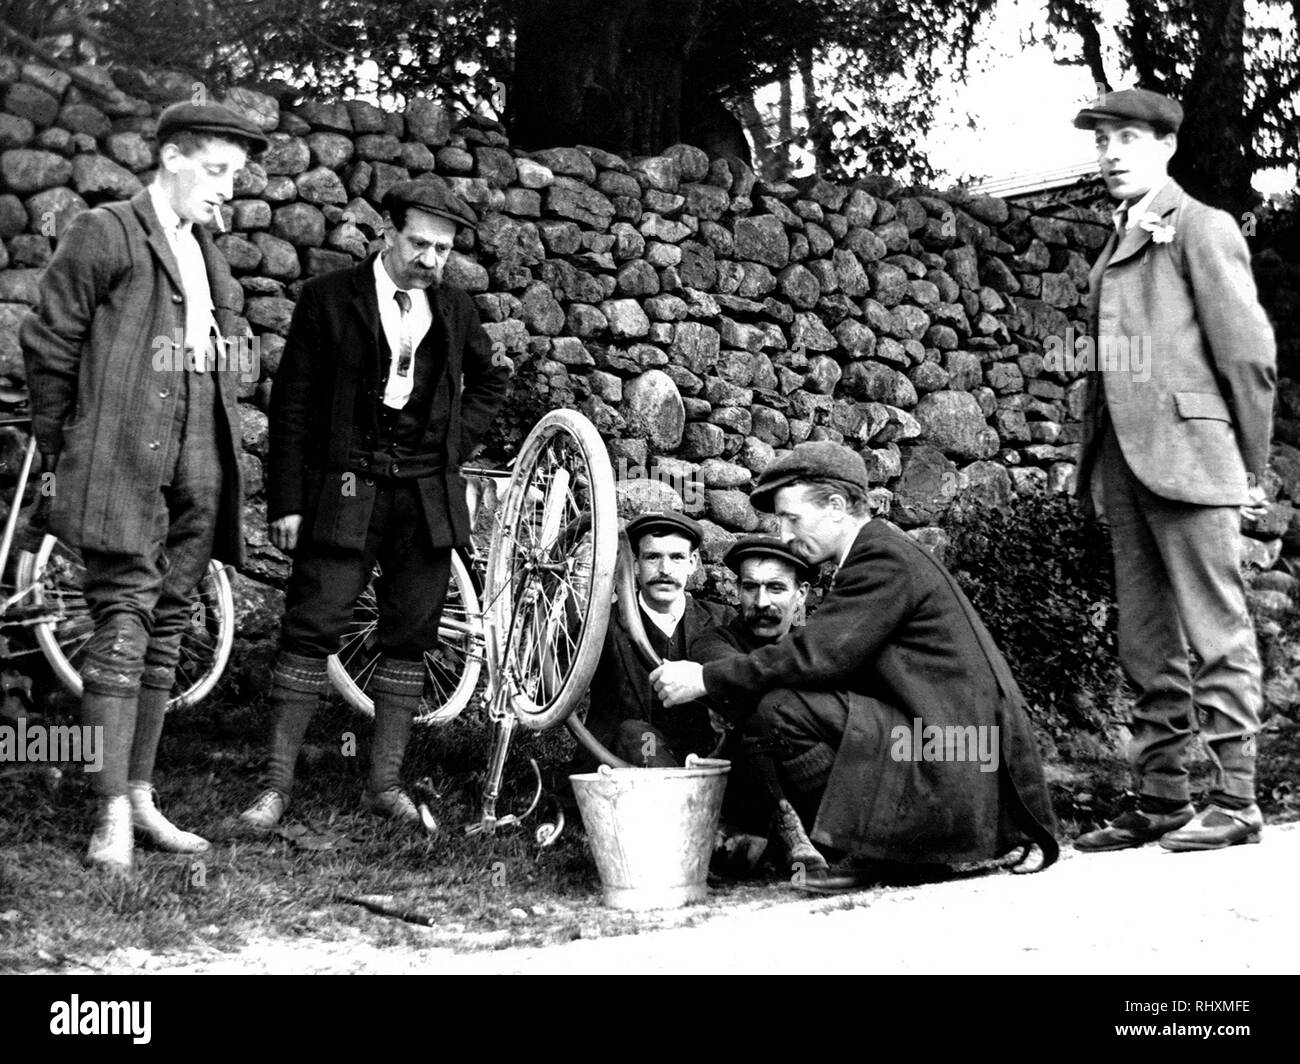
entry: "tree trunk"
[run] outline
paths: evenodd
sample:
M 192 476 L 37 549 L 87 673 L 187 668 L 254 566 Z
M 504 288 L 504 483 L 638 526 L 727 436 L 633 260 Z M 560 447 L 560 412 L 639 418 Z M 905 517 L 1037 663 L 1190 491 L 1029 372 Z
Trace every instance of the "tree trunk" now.
M 622 154 L 652 154 L 681 139 L 684 71 L 689 52 L 699 31 L 705 0 L 525 0 L 517 24 L 511 131 L 513 142 L 527 148 L 587 144 Z

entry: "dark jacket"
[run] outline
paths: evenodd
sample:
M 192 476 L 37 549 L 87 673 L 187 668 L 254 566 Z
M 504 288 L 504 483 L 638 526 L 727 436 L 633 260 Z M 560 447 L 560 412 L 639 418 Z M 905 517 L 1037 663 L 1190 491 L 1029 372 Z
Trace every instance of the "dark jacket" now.
M 70 223 L 41 279 L 40 302 L 24 319 L 19 334 L 26 364 L 35 439 L 42 454 L 57 456 L 57 479 L 50 512 L 50 530 L 74 546 L 109 552 L 140 553 L 155 541 L 154 523 L 178 398 L 173 341 L 184 334 L 185 304 L 179 269 L 146 189 L 128 201 L 85 211 Z M 213 555 L 235 565 L 243 562 L 237 395 L 241 359 L 220 359 L 214 377 L 220 398 L 215 421 L 224 476 Z M 217 327 L 225 339 L 234 336 L 233 283 L 227 264 L 202 226 L 192 227 L 206 265 Z
M 470 531 L 460 462 L 472 451 L 504 400 L 510 375 L 508 362 L 494 360 L 491 345 L 468 293 L 442 285 L 428 290 L 433 323 L 416 352 L 416 360 L 433 360 L 436 376 L 434 400 L 427 406 L 430 420 L 439 409 L 449 412 L 445 423 L 429 423 L 425 437 L 440 447 L 424 456 L 432 462 L 378 466 L 380 408 L 390 355 L 377 307 L 373 254 L 360 265 L 308 281 L 301 292 L 272 390 L 267 491 L 269 521 L 290 514 L 305 514 L 304 534 L 320 545 L 357 549 L 363 546 L 374 502 L 377 474 L 417 480 L 434 547 L 467 545 Z
M 848 723 L 812 834 L 817 841 L 862 855 L 893 860 L 970 861 L 996 857 L 1027 841 L 1037 841 L 1054 857 L 1053 818 L 1036 743 L 1021 695 L 1001 655 L 953 578 L 923 547 L 891 525 L 875 519 L 862 528 L 827 597 L 802 627 L 752 653 L 721 658 L 703 666 L 707 692 L 721 712 L 738 721 L 752 712 L 760 695 L 776 688 L 853 692 Z M 910 730 L 915 719 L 924 725 L 998 727 L 998 770 L 985 772 L 972 761 L 895 760 L 895 727 Z
M 645 721 L 662 731 L 681 757 L 690 750 L 676 748 L 686 736 L 702 737 L 707 748 L 694 750 L 705 755 L 713 745 L 706 707 L 697 702 L 667 709 L 654 694 L 649 677 L 652 669 L 643 659 L 622 621 L 619 611 L 614 609 L 606 630 L 604 645 L 590 688 L 590 707 L 585 722 L 588 729 L 608 750 L 615 747 L 620 726 L 627 720 Z M 680 654 L 666 656 L 672 660 L 685 659 L 692 642 L 703 632 L 727 621 L 732 613 L 728 607 L 696 599 L 687 593 L 685 611 L 674 635 L 681 649 Z M 652 622 L 645 619 L 648 634 Z

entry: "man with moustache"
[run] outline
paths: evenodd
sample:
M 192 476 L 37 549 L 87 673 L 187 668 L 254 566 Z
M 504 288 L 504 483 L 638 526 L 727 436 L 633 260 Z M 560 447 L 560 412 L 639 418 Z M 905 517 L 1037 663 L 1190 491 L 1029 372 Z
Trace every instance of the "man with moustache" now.
M 1054 820 L 1025 703 L 1003 657 L 964 594 L 944 567 L 915 540 L 869 514 L 867 469 L 860 455 L 841 444 L 819 441 L 802 443 L 764 469 L 750 497 L 757 510 L 776 513 L 781 541 L 806 564 L 835 563 L 839 568 L 829 593 L 807 622 L 766 646 L 707 662 L 668 661 L 650 675 L 658 698 L 668 707 L 703 698 L 740 727 L 751 751 L 766 753 L 775 765 L 777 789 L 797 814 L 790 830 L 813 829 L 788 847 L 808 858 L 796 861 L 794 886 L 823 891 L 854 889 L 874 874 L 854 866 L 854 859 L 947 864 L 992 859 L 1034 842 L 1043 849 L 1043 868 L 1057 859 Z M 999 757 L 992 767 L 941 752 L 927 757 L 900 756 L 898 734 L 919 725 L 980 731 L 994 739 Z M 813 841 L 849 859 L 842 873 L 831 873 Z
M 1276 376 L 1274 335 L 1256 294 L 1248 248 L 1234 218 L 1189 196 L 1167 173 L 1183 114 L 1178 102 L 1153 92 L 1133 88 L 1106 94 L 1076 116 L 1074 126 L 1093 131 L 1102 176 L 1116 201 L 1115 229 L 1091 272 L 1088 312 L 1099 356 L 1097 370 L 1090 374 L 1076 490 L 1086 507 L 1095 506 L 1111 526 L 1117 592 L 1119 652 L 1124 669 L 1137 688 L 1130 752 L 1137 802 L 1102 827 L 1078 837 L 1075 847 L 1087 851 L 1116 850 L 1155 841 L 1173 851 L 1213 849 L 1259 841 L 1263 821 L 1255 797 L 1255 738 L 1260 725 L 1261 669 L 1240 566 L 1240 522 L 1267 511 L 1262 483 L 1268 460 Z M 1186 758 L 1197 723 L 1216 770 L 1206 805 L 1197 814 L 1192 804 Z M 1127 366 L 1119 355 L 1138 342 L 1150 343 L 1150 367 Z M 1188 648 L 1200 659 L 1194 670 Z
M 777 765 L 763 745 L 731 728 L 718 756 L 732 762 L 722 807 L 721 854 L 715 852 L 715 868 L 725 874 L 742 876 L 753 871 L 764 854 L 773 852 L 769 840 L 775 838 L 787 863 L 801 862 L 807 867 L 825 866 L 824 858 L 807 842 L 798 818 L 782 790 Z M 739 653 L 746 653 L 775 642 L 802 621 L 813 571 L 774 535 L 753 534 L 740 537 L 722 559 L 736 576 L 740 612 L 726 624 L 706 630 L 689 645 L 688 656 L 691 661 L 707 662 Z
M 470 454 L 505 398 L 511 369 L 495 357 L 468 293 L 440 283 L 458 227 L 476 224 L 470 209 L 436 177 L 396 183 L 384 197 L 384 249 L 357 266 L 307 282 L 298 301 L 272 394 L 267 494 L 272 543 L 294 555 L 271 698 L 272 730 L 265 789 L 240 818 L 247 826 L 264 830 L 277 825 L 289 804 L 297 755 L 320 695 L 327 687 L 326 658 L 337 651 L 377 560 L 382 572 L 375 585 L 381 658 L 369 685 L 375 708 L 375 733 L 362 809 L 405 823 L 418 824 L 420 814 L 400 783 L 404 753 L 425 683 L 424 653 L 434 645 L 449 578 L 451 550 L 468 543 L 470 530 L 460 461 Z
M 221 105 L 183 103 L 166 107 L 157 120 L 158 170 L 152 184 L 129 200 L 86 211 L 69 223 L 41 280 L 39 303 L 20 326 L 35 436 L 45 471 L 55 476 L 49 530 L 80 550 L 85 567 L 84 593 L 95 625 L 81 666 L 83 724 L 103 730 L 104 768 L 92 778 L 99 809 L 86 860 L 102 870 L 127 874 L 133 864 L 133 831 L 164 851 L 194 854 L 210 849 L 206 839 L 173 826 L 154 805 L 153 770 L 193 593 L 213 556 L 238 565 L 243 559 L 237 403 L 239 360 L 229 358 L 226 345 L 235 341 L 234 282 L 206 227 L 221 224 L 221 208 L 232 196 L 235 175 L 268 141 L 248 119 Z
M 616 610 L 608 625 L 603 649 L 590 689 L 590 706 L 584 725 L 607 750 L 633 765 L 645 767 L 680 766 L 689 752 L 707 756 L 717 743 L 706 706 L 688 703 L 669 709 L 655 697 L 649 668 Z M 698 635 L 730 619 L 730 609 L 695 599 L 685 588 L 700 563 L 701 525 L 686 515 L 672 511 L 647 512 L 628 522 L 626 531 L 632 549 L 634 572 L 638 591 L 636 607 L 650 645 L 663 660 L 680 660 Z M 595 760 L 584 751 L 575 760 L 572 771 L 591 771 Z

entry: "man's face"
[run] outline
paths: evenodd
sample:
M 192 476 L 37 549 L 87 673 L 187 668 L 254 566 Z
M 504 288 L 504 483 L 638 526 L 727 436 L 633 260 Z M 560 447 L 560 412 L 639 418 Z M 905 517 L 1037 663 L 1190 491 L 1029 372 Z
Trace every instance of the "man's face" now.
M 753 636 L 766 641 L 775 641 L 788 632 L 805 601 L 808 584 L 799 582 L 793 566 L 788 563 L 772 557 L 751 557 L 741 560 L 738 581 L 738 585 L 742 620 Z
M 402 231 L 396 231 L 390 223 L 385 232 L 386 247 L 383 258 L 386 269 L 399 289 L 426 289 L 440 281 L 442 273 L 453 246 L 456 229 L 455 222 L 417 209 L 408 209 Z
M 212 226 L 217 224 L 221 204 L 232 198 L 234 176 L 248 161 L 244 147 L 230 141 L 215 138 L 204 140 L 187 155 L 174 142 L 164 145 L 160 154 L 160 169 L 162 185 L 170 206 L 183 221 Z
M 678 534 L 647 534 L 641 537 L 634 565 L 636 580 L 647 605 L 659 612 L 666 612 L 684 595 L 687 582 L 699 564 L 699 554 L 686 537 Z
M 788 548 L 810 565 L 817 565 L 827 561 L 838 561 L 852 534 L 856 534 L 857 524 L 846 509 L 846 502 L 843 496 L 833 494 L 827 503 L 821 504 L 808 499 L 808 485 L 796 484 L 777 490 L 774 502 L 775 515 L 779 523 L 778 534 Z
M 1132 120 L 1100 120 L 1095 127 L 1094 137 L 1100 171 L 1110 194 L 1115 199 L 1132 201 L 1140 198 L 1166 180 L 1169 161 L 1176 148 L 1176 137 L 1171 134 L 1159 136 L 1149 123 Z

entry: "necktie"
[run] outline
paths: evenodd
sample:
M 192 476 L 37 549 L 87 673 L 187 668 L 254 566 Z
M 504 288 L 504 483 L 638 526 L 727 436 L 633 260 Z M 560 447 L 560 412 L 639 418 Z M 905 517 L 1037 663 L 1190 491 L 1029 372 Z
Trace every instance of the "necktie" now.
M 411 299 L 408 292 L 401 290 L 397 290 L 394 295 L 401 313 L 400 333 L 397 372 L 399 376 L 405 377 L 410 373 L 412 358 L 412 340 L 409 314 L 411 307 Z

